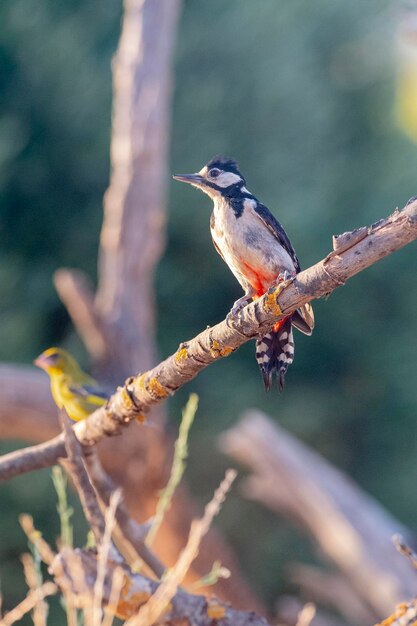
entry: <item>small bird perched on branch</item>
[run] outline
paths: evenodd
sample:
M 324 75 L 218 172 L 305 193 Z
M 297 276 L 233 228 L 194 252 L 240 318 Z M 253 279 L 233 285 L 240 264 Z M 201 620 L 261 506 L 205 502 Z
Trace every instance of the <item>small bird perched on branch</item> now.
M 48 373 L 51 381 L 51 390 L 53 398 L 59 409 L 64 408 L 71 420 L 78 421 L 86 418 L 98 408 L 106 404 L 108 396 L 99 386 L 95 380 L 83 371 L 72 355 L 64 349 L 53 347 L 44 351 L 33 363 Z
M 215 248 L 231 270 L 245 291 L 244 296 L 235 302 L 229 316 L 233 318 L 250 301 L 262 296 L 274 285 L 300 272 L 300 264 L 286 232 L 265 205 L 261 204 L 246 188 L 246 182 L 239 170 L 237 162 L 227 157 L 216 156 L 196 174 L 175 175 L 174 179 L 188 183 L 200 189 L 213 200 L 214 208 L 210 222 L 211 233 Z M 272 331 L 256 341 L 256 358 L 261 371 L 266 390 L 270 389 L 274 375 L 277 376 L 279 389 L 283 390 L 286 371 L 294 358 L 294 345 L 292 325 L 307 335 L 311 335 L 314 325 L 314 317 L 311 305 L 305 304 L 294 313 L 276 323 Z

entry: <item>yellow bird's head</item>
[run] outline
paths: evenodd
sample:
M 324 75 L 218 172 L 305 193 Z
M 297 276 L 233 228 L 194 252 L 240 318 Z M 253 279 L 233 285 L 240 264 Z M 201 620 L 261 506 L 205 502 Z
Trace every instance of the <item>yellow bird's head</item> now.
M 73 375 L 78 373 L 81 371 L 77 362 L 71 354 L 62 348 L 55 347 L 51 347 L 40 354 L 34 362 L 34 364 L 47 372 L 50 376 L 54 374 L 60 374 Z

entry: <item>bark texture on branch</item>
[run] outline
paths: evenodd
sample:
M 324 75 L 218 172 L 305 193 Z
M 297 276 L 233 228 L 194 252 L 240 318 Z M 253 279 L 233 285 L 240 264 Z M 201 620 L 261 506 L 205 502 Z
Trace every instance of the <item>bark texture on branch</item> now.
M 253 471 L 245 483 L 245 493 L 273 510 L 291 517 L 309 533 L 327 559 L 339 569 L 365 606 L 380 618 L 390 613 L 395 604 L 415 595 L 415 579 L 409 563 L 397 553 L 392 543 L 392 535 L 397 532 L 406 532 L 400 523 L 390 515 L 374 500 L 334 467 L 261 413 L 252 410 L 240 422 L 221 437 L 221 448 L 230 456 Z

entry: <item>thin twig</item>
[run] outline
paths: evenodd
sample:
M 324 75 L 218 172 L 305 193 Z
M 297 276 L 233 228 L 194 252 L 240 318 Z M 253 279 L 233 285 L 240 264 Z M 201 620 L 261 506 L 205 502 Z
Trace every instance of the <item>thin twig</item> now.
M 40 573 L 37 569 L 35 561 L 32 555 L 28 553 L 22 555 L 21 559 L 22 561 L 26 582 L 30 591 L 33 592 L 41 587 L 42 583 L 42 579 Z M 48 611 L 48 604 L 43 600 L 41 600 L 35 604 L 32 615 L 34 626 L 46 626 Z
M 115 513 L 121 498 L 121 491 L 117 489 L 112 496 L 110 501 L 110 505 L 106 512 L 105 519 L 105 526 L 102 538 L 98 551 L 98 559 L 97 578 L 94 587 L 93 614 L 93 626 L 100 626 L 101 620 L 102 603 L 103 597 L 103 590 L 107 564 L 110 554 L 113 553 L 111 538 L 115 523 Z
M 74 512 L 72 507 L 68 504 L 67 489 L 68 481 L 65 473 L 61 467 L 57 465 L 52 468 L 52 480 L 54 485 L 58 500 L 57 508 L 60 521 L 60 536 L 58 540 L 59 544 L 59 548 L 66 546 L 73 547 L 73 526 L 71 520 Z
M 34 545 L 42 560 L 46 565 L 51 565 L 56 555 L 47 542 L 42 537 L 41 533 L 34 526 L 32 517 L 26 514 L 19 515 L 19 522 L 29 541 Z
M 97 312 L 94 301 L 94 293 L 87 277 L 82 271 L 71 269 L 61 268 L 54 273 L 53 280 L 55 287 L 60 298 L 64 304 L 75 326 L 88 349 L 89 353 L 97 361 L 104 358 L 109 343 L 103 328 L 101 319 Z
M 83 461 L 83 450 L 70 425 L 68 417 L 64 409 L 61 409 L 59 415 L 65 438 L 65 444 L 67 455 L 66 459 L 61 459 L 61 463 L 71 477 L 78 493 L 85 515 L 90 527 L 94 534 L 97 545 L 101 541 L 105 532 L 105 520 L 98 503 L 96 494 L 92 485 Z
M 186 545 L 173 568 L 169 570 L 163 581 L 149 600 L 140 610 L 138 615 L 128 620 L 125 626 L 150 626 L 155 623 L 164 611 L 176 592 L 179 586 L 190 568 L 191 564 L 198 554 L 200 544 L 203 538 L 207 533 L 214 518 L 218 513 L 225 498 L 237 474 L 235 470 L 228 470 L 224 479 L 216 491 L 212 500 L 206 507 L 203 517 L 198 520 L 194 520 L 191 526 L 189 537 Z
M 149 548 L 145 544 L 147 528 L 132 519 L 122 499 L 116 509 L 116 522 L 113 533 L 113 537 L 116 544 L 129 563 L 132 569 L 136 570 L 143 561 L 158 578 L 161 578 L 166 568 L 163 564 Z M 116 486 L 108 474 L 104 471 L 97 453 L 94 447 L 85 449 L 85 460 L 89 474 L 93 483 L 103 509 L 107 508 L 110 504 L 110 500 L 112 493 L 116 490 Z
M 115 617 L 116 609 L 125 580 L 125 576 L 122 568 L 116 567 L 113 574 L 111 587 L 108 604 L 106 606 L 104 610 L 104 618 L 102 622 L 101 626 L 112 626 Z
M 57 591 L 57 586 L 50 581 L 45 583 L 37 589 L 29 593 L 24 600 L 6 614 L 0 622 L 0 626 L 10 626 L 17 621 L 22 619 L 24 615 L 31 611 L 38 603 L 44 600 L 47 596 L 54 595 Z
M 310 626 L 312 621 L 316 614 L 316 606 L 310 602 L 305 604 L 298 614 L 297 619 L 296 626 Z
M 66 414 L 62 413 L 60 417 L 66 439 L 67 459 L 62 459 L 61 463 L 70 473 L 80 497 L 84 512 L 98 544 L 103 540 L 105 529 L 105 520 L 100 508 L 97 496 L 101 497 L 105 508 L 110 507 L 116 487 L 104 471 L 94 449 L 86 449 L 86 457 L 83 457 L 83 449 L 76 438 L 73 430 L 70 426 Z M 144 544 L 145 532 L 140 525 L 132 521 L 122 502 L 121 494 L 115 512 L 116 518 L 112 525 L 114 537 L 122 549 L 126 549 L 129 555 L 137 565 L 139 560 L 143 559 L 157 576 L 161 578 L 165 568 L 159 560 Z M 87 471 L 84 460 L 90 471 L 90 477 Z
M 407 557 L 413 568 L 417 569 L 417 553 L 408 545 L 400 534 L 395 534 L 392 538 L 393 543 L 398 552 L 403 555 Z
M 179 434 L 175 444 L 173 461 L 169 479 L 167 484 L 161 493 L 158 501 L 154 518 L 148 534 L 146 538 L 146 545 L 150 546 L 155 538 L 162 523 L 165 515 L 169 509 L 176 489 L 181 481 L 185 468 L 185 462 L 188 455 L 188 448 L 187 443 L 189 431 L 193 423 L 198 406 L 198 396 L 195 394 L 191 394 L 183 413 L 179 430 Z
M 178 626 L 182 624 L 189 624 L 195 626 L 212 626 L 217 620 L 221 624 L 237 626 L 269 626 L 268 622 L 251 611 L 240 611 L 219 601 L 212 602 L 202 595 L 194 595 L 179 588 L 169 602 L 169 611 L 160 616 L 157 623 L 163 626 Z M 139 609 L 162 584 L 148 578 L 140 573 L 132 573 L 126 566 L 109 561 L 106 570 L 102 605 L 109 606 L 110 611 L 113 607 L 110 600 L 114 569 L 121 569 L 124 574 L 124 582 L 120 599 L 114 609 L 119 618 L 128 619 L 137 614 Z M 79 592 L 79 582 L 69 563 L 76 554 L 89 585 L 93 586 L 97 576 L 98 562 L 95 554 L 87 550 L 77 550 L 64 549 L 56 558 L 50 569 L 60 587 L 72 590 L 76 596 Z

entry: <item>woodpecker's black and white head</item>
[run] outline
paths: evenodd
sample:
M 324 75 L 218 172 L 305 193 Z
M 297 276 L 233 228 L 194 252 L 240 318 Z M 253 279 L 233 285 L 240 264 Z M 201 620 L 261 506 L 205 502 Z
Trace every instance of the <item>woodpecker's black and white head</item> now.
M 242 195 L 251 196 L 246 187 L 246 182 L 239 170 L 237 162 L 233 159 L 222 156 L 217 156 L 212 159 L 197 173 L 181 175 L 174 175 L 173 178 L 182 182 L 186 182 L 198 188 L 211 197 L 214 201 L 220 197 L 234 197 Z

